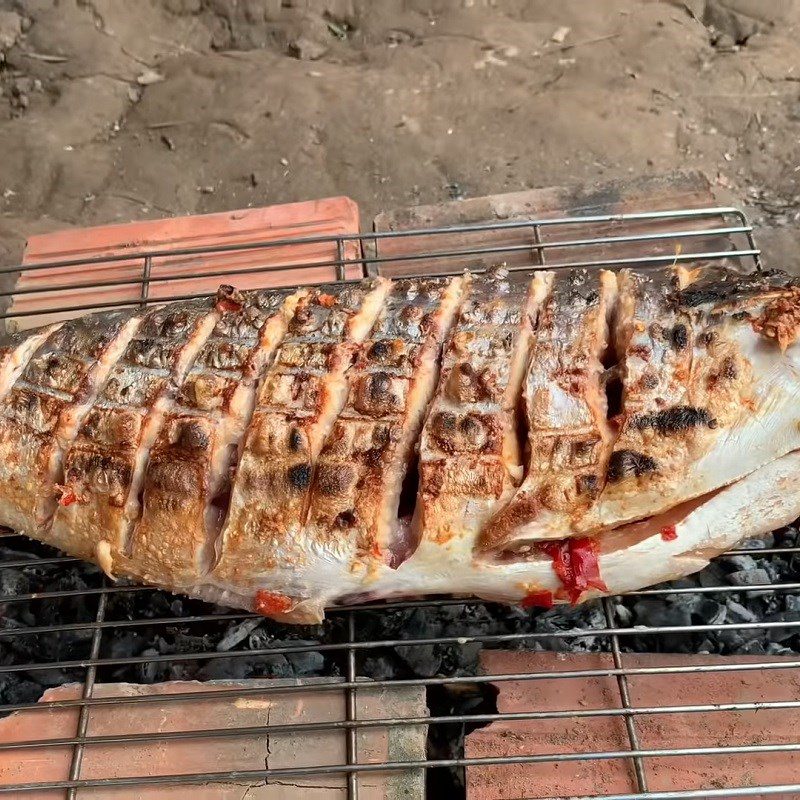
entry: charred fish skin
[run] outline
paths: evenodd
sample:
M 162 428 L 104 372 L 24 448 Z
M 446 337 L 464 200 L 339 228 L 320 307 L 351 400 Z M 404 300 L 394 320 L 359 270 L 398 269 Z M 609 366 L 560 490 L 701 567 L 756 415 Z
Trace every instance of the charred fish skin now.
M 348 400 L 324 445 L 315 469 L 307 529 L 318 547 L 341 555 L 338 566 L 333 566 L 327 584 L 336 593 L 347 580 L 361 580 L 374 561 L 396 567 L 408 554 L 407 526 L 397 518 L 401 492 L 413 454 L 413 449 L 438 376 L 438 358 L 442 343 L 452 323 L 465 282 L 464 278 L 397 281 L 368 337 L 360 346 L 354 367 L 347 373 L 349 388 Z M 325 599 L 320 572 L 308 580 L 322 611 Z
M 624 387 L 618 437 L 608 466 L 607 483 L 595 505 L 575 527 L 599 531 L 659 513 L 732 482 L 800 446 L 800 433 L 792 409 L 800 400 L 798 325 L 798 283 L 782 273 L 746 276 L 715 270 L 677 269 L 659 272 L 622 272 L 620 281 L 625 299 L 617 325 Z
M 304 560 L 303 543 L 298 537 L 306 521 L 314 468 L 324 442 L 347 398 L 346 370 L 352 365 L 357 344 L 366 337 L 392 285 L 385 279 L 367 279 L 359 284 L 313 289 L 298 302 L 286 334 L 258 390 L 255 410 L 247 434 L 232 489 L 229 515 L 220 539 L 219 558 L 210 579 L 222 592 L 239 591 L 251 599 L 238 601 L 252 606 L 254 590 L 281 575 L 294 576 Z
M 0 341 L 0 402 L 6 397 L 36 351 L 43 345 L 47 338 L 59 328 L 60 324 L 51 324 L 40 329 L 4 335 Z
M 163 586 L 192 587 L 203 580 L 214 559 L 216 541 L 223 523 L 232 470 L 236 467 L 239 446 L 252 413 L 257 380 L 278 346 L 301 293 L 281 292 L 241 292 L 222 286 L 214 304 L 213 328 L 194 349 L 196 356 L 183 380 L 179 380 L 152 448 L 143 481 L 142 512 L 131 537 L 130 568 L 149 582 Z
M 477 275 L 465 281 L 455 323 L 447 336 L 444 293 L 420 316 L 399 283 L 394 300 L 387 282 L 309 290 L 291 310 L 268 293 L 242 304 L 233 289 L 217 298 L 215 330 L 205 340 L 190 323 L 154 330 L 140 310 L 99 315 L 0 341 L 0 522 L 81 556 L 94 543 L 90 556 L 111 572 L 292 622 L 318 621 L 325 603 L 441 593 L 471 594 L 515 603 L 544 593 L 559 601 L 566 587 L 540 548 L 515 555 L 531 516 L 519 517 L 508 538 L 483 550 L 479 539 L 518 491 L 526 457 L 516 411 L 521 399 L 546 394 L 547 403 L 528 403 L 532 456 L 554 466 L 547 480 L 581 479 L 581 492 L 592 490 L 592 475 L 601 474 L 599 494 L 592 502 L 537 491 L 537 503 L 546 497 L 550 524 L 558 511 L 562 537 L 592 537 L 595 577 L 584 596 L 633 590 L 695 571 L 740 539 L 763 533 L 800 515 L 800 341 L 800 283 L 782 274 L 735 275 L 723 269 L 676 269 L 620 272 L 610 338 L 623 386 L 621 409 L 608 420 L 614 439 L 604 467 L 584 417 L 601 429 L 600 300 L 590 289 L 594 279 L 566 272 L 561 294 L 550 273 Z M 80 493 L 62 471 L 94 457 L 102 489 L 120 501 L 134 476 L 107 471 L 103 460 L 135 452 L 136 469 L 144 475 L 144 512 L 128 555 L 113 558 L 114 520 L 103 518 L 86 540 L 54 541 L 53 510 L 93 513 L 99 492 Z M 394 500 L 409 459 L 409 443 L 419 436 L 420 485 L 409 539 Z M 163 410 L 163 419 L 148 460 L 127 415 L 91 416 L 104 408 Z M 552 324 L 546 357 L 537 354 L 531 322 L 547 323 L 545 300 L 561 295 L 553 307 L 584 304 L 583 322 Z M 222 525 L 229 472 L 241 451 L 227 523 Z M 565 342 L 586 335 L 586 351 L 569 355 L 572 371 L 556 369 L 567 362 Z M 438 345 L 445 336 L 441 373 L 430 401 Z M 575 441 L 580 431 L 580 447 L 558 448 L 553 440 Z M 530 390 L 528 362 L 540 364 Z M 339 480 L 352 465 L 360 478 Z M 166 306 L 165 319 L 184 306 Z M 584 322 L 591 306 L 596 326 Z M 673 535 L 660 535 L 665 519 Z M 427 407 L 420 434 L 413 432 Z
M 522 460 L 516 428 L 517 408 L 528 355 L 532 321 L 550 276 L 541 274 L 532 280 L 530 274 L 510 273 L 502 268 L 472 280 L 445 350 L 440 380 L 422 431 L 420 446 L 420 482 L 413 529 L 420 543 L 415 558 L 452 559 L 454 564 L 472 559 L 474 543 L 483 524 L 498 506 L 512 494 L 522 478 Z M 412 569 L 412 563 L 403 566 Z
M 529 460 L 526 478 L 509 503 L 482 529 L 478 548 L 483 554 L 530 540 L 563 538 L 573 518 L 591 505 L 602 487 L 613 436 L 607 417 L 606 395 L 602 384 L 603 358 L 608 346 L 608 321 L 616 301 L 617 288 L 614 274 L 607 271 L 578 269 L 554 273 L 539 312 L 532 343 L 524 390 L 529 444 Z
M 63 470 L 63 455 L 70 445 L 85 414 L 91 406 L 95 395 L 138 327 L 141 318 L 134 312 L 120 311 L 68 321 L 51 332 L 39 346 L 9 391 L 0 410 L 0 523 L 49 543 L 49 526 L 57 506 Z
M 58 505 L 51 531 L 52 543 L 85 559 L 97 561 L 112 577 L 115 571 L 136 574 L 133 565 L 126 563 L 130 533 L 140 513 L 139 492 L 150 449 L 160 429 L 175 383 L 180 381 L 216 322 L 217 316 L 211 300 L 204 300 L 157 307 L 146 313 L 138 330 L 114 368 L 79 430 L 74 442 L 65 455 L 64 470 L 64 493 L 69 502 Z

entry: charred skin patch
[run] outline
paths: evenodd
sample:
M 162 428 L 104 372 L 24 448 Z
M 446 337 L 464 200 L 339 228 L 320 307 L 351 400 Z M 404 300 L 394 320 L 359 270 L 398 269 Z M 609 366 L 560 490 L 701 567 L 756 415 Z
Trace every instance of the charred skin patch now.
M 189 450 L 204 450 L 209 447 L 210 441 L 208 433 L 198 421 L 189 419 L 180 421 L 175 432 L 173 443 L 182 448 Z
M 303 444 L 303 438 L 300 432 L 297 428 L 293 428 L 290 432 L 288 445 L 291 452 L 298 452 L 301 448 Z
M 305 491 L 309 486 L 311 481 L 312 471 L 310 464 L 300 464 L 290 467 L 287 473 L 288 480 L 291 487 L 299 491 Z
M 738 369 L 735 358 L 728 356 L 722 362 L 720 373 L 721 377 L 728 380 L 735 380 L 738 376 Z
M 609 461 L 607 476 L 610 482 L 616 482 L 628 477 L 639 477 L 656 471 L 658 465 L 653 458 L 643 453 L 627 449 L 622 449 L 613 453 Z
M 594 474 L 585 474 L 576 476 L 576 490 L 581 495 L 594 500 L 599 494 L 600 486 L 598 476 Z
M 687 347 L 688 341 L 688 334 L 686 326 L 681 323 L 675 325 L 670 332 L 670 342 L 672 347 L 677 351 L 682 351 Z
M 349 528 L 354 526 L 357 520 L 356 513 L 351 510 L 339 512 L 334 521 L 334 525 L 339 528 Z
M 642 430 L 650 428 L 665 436 L 681 432 L 702 426 L 712 429 L 717 427 L 717 421 L 711 416 L 707 410 L 690 406 L 675 406 L 663 411 L 652 414 L 639 415 L 633 419 L 632 423 L 635 428 Z
M 318 465 L 317 472 L 317 481 L 316 485 L 322 494 L 328 496 L 335 496 L 344 493 L 353 482 L 355 478 L 355 474 L 351 465 L 347 465 L 333 462 L 335 463 L 323 463 Z
M 700 340 L 706 347 L 711 346 L 716 340 L 717 336 L 716 332 L 712 331 L 707 331 L 701 335 Z
M 391 351 L 389 344 L 384 340 L 379 340 L 372 345 L 369 351 L 369 358 L 372 360 L 381 362 L 386 360 Z

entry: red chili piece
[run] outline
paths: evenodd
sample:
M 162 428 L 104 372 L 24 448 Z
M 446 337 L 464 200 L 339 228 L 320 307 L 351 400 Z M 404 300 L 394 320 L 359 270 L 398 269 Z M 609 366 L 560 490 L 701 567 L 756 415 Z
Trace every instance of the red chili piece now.
M 607 591 L 607 587 L 600 575 L 598 558 L 599 548 L 596 540 L 590 538 L 572 539 L 543 543 L 540 548 L 553 559 L 553 567 L 563 586 L 571 603 L 576 604 L 587 589 L 595 588 L 601 591 Z
M 522 608 L 542 608 L 549 609 L 554 606 L 554 598 L 552 592 L 545 590 L 528 593 L 521 601 Z
M 236 312 L 242 309 L 242 305 L 231 299 L 223 297 L 217 300 L 215 306 L 217 311 L 224 312 Z
M 265 590 L 259 590 L 256 594 L 255 598 L 254 609 L 256 613 L 267 616 L 275 614 L 284 613 L 290 610 L 293 604 L 291 598 L 280 593 L 272 592 Z
M 660 532 L 662 540 L 667 541 L 672 541 L 677 539 L 677 533 L 675 525 L 669 525 L 662 528 Z
M 58 494 L 58 501 L 59 505 L 66 507 L 76 503 L 83 503 L 87 502 L 84 498 L 76 494 L 72 488 L 66 486 L 56 485 L 56 489 Z

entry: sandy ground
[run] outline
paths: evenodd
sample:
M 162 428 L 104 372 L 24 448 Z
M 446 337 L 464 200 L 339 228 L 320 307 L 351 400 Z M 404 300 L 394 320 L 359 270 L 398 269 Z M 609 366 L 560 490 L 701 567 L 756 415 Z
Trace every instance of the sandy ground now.
M 745 204 L 757 224 L 768 265 L 798 267 L 800 236 L 800 3 L 793 0 L 575 1 L 403 0 L 0 0 L 0 263 L 16 263 L 27 234 L 53 228 L 226 209 L 345 193 L 360 203 L 367 221 L 380 209 L 542 186 L 690 168 L 704 169 L 723 196 Z

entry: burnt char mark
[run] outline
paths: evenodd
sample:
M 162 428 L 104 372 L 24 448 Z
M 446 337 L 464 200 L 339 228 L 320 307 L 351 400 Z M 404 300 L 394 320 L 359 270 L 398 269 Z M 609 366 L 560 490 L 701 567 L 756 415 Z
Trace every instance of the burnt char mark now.
M 289 468 L 287 472 L 288 481 L 291 487 L 299 491 L 303 491 L 307 489 L 311 483 L 312 471 L 311 465 L 303 463 L 295 465 Z
M 355 479 L 355 471 L 352 465 L 338 462 L 320 463 L 317 468 L 315 488 L 318 488 L 321 494 L 327 496 L 336 496 L 345 494 Z
M 348 510 L 338 513 L 334 520 L 334 525 L 338 528 L 350 528 L 354 527 L 357 521 L 357 516 L 354 510 Z
M 369 356 L 370 360 L 381 362 L 387 359 L 390 353 L 390 344 L 385 340 L 379 340 L 374 342 L 369 351 Z
M 288 444 L 290 452 L 299 452 L 303 444 L 303 439 L 300 431 L 296 428 L 292 428 L 289 435 L 289 440 Z
M 616 482 L 628 477 L 638 477 L 656 471 L 658 464 L 653 458 L 643 453 L 627 449 L 622 449 L 613 453 L 609 461 L 607 476 L 610 482 Z
M 189 451 L 194 450 L 207 450 L 210 445 L 210 439 L 207 431 L 199 421 L 190 418 L 185 420 L 180 420 L 177 424 L 174 436 L 174 442 L 178 447 Z
M 717 427 L 717 421 L 709 414 L 707 410 L 690 406 L 675 406 L 663 411 L 652 414 L 640 415 L 633 419 L 632 424 L 640 430 L 651 428 L 663 436 L 688 430 L 702 425 L 712 429 Z
M 738 376 L 738 370 L 735 358 L 731 356 L 724 357 L 721 367 L 720 376 L 728 380 L 735 380 Z
M 688 341 L 688 334 L 686 326 L 680 322 L 673 327 L 670 333 L 670 341 L 673 348 L 677 351 L 682 351 L 687 347 Z
M 598 476 L 594 474 L 585 474 L 576 476 L 576 488 L 578 493 L 591 499 L 595 499 L 599 494 L 599 489 L 600 489 Z
M 759 274 L 745 275 L 734 273 L 712 273 L 707 277 L 699 280 L 675 294 L 678 305 L 687 308 L 694 308 L 705 305 L 715 305 L 750 298 L 769 291 L 788 287 L 794 284 L 795 280 L 782 271 L 770 271 Z

